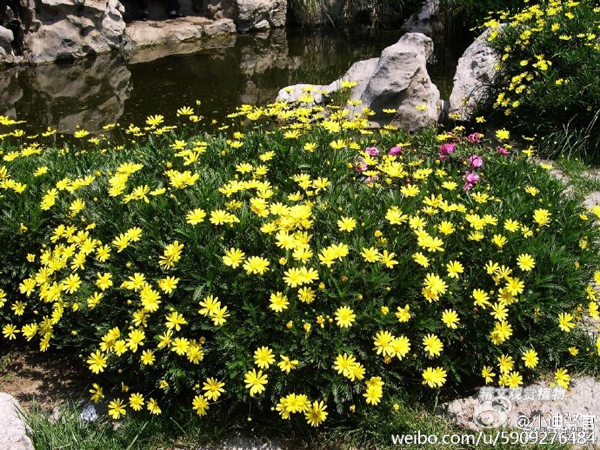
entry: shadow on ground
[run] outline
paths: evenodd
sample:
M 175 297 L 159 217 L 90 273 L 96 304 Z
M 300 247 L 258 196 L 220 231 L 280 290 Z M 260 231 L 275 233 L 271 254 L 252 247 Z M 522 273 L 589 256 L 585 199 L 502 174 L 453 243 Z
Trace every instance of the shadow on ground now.
M 0 391 L 8 393 L 15 397 L 25 409 L 29 410 L 34 403 L 43 410 L 50 410 L 66 401 L 78 402 L 88 397 L 89 374 L 81 360 L 75 354 L 64 350 L 41 353 L 33 348 L 21 345 L 10 345 L 0 348 Z

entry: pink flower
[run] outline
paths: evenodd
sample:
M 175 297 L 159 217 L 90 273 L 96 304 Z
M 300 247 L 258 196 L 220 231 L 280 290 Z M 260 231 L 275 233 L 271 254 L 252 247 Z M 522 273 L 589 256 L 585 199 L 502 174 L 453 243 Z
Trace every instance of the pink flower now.
M 483 161 L 482 158 L 477 155 L 473 155 L 468 158 L 468 161 L 471 167 L 478 168 L 482 166 L 483 165 Z
M 475 144 L 479 142 L 483 136 L 479 133 L 475 132 L 475 133 L 469 135 L 467 138 L 470 143 Z
M 471 189 L 476 185 L 479 180 L 479 175 L 473 172 L 465 174 L 465 183 L 463 186 L 463 191 L 467 191 Z
M 388 155 L 395 156 L 402 152 L 402 147 L 399 147 L 395 146 L 391 148 Z
M 366 163 L 362 162 L 357 166 L 355 167 L 355 171 L 359 173 L 361 173 L 366 170 L 367 170 L 368 166 Z
M 507 149 L 503 147 L 496 147 L 495 151 L 496 150 L 499 153 L 504 156 L 508 156 L 509 153 Z
M 456 145 L 452 143 L 444 143 L 446 144 L 442 144 L 439 149 L 440 153 L 445 154 L 453 153 L 455 150 Z
M 371 184 L 373 181 L 372 177 L 368 177 L 364 179 L 364 183 L 369 184 Z
M 366 152 L 371 156 L 378 156 L 379 152 L 379 150 L 375 147 L 368 147 L 367 149 L 366 147 Z

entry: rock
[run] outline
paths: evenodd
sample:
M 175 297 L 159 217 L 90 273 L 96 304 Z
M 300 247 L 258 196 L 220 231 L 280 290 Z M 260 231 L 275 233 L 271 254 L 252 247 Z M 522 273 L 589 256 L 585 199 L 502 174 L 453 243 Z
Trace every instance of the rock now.
M 421 10 L 417 13 L 409 17 L 403 24 L 401 28 L 402 31 L 409 32 L 421 33 L 429 36 L 440 28 L 441 24 L 437 21 L 437 17 L 439 6 L 439 0 L 426 0 L 423 4 Z
M 488 28 L 485 32 L 476 39 L 466 50 L 459 60 L 453 82 L 453 87 L 450 98 L 450 108 L 449 112 L 452 114 L 460 114 L 462 120 L 470 120 L 479 101 L 484 98 L 497 71 L 496 66 L 499 61 L 495 53 L 489 45 L 487 40 L 494 29 Z
M 395 44 L 384 49 L 366 88 L 361 97 L 364 107 L 369 108 L 376 113 L 370 120 L 379 124 L 389 121 L 390 114 L 385 113 L 382 109 L 398 109 L 392 118 L 391 123 L 409 131 L 414 131 L 437 123 L 439 115 L 438 104 L 440 97 L 439 90 L 431 81 L 426 68 L 427 60 L 433 52 L 433 41 L 421 33 L 407 33 Z
M 532 399 L 513 400 L 508 393 L 504 399 L 480 402 L 477 396 L 459 399 L 443 405 L 438 410 L 438 414 L 444 414 L 461 426 L 476 431 L 480 431 L 483 424 L 490 428 L 502 426 L 516 428 L 526 431 L 536 431 L 536 428 L 550 427 L 554 416 L 561 416 L 566 423 L 568 417 L 578 417 L 573 425 L 578 427 L 582 426 L 581 416 L 596 416 L 600 410 L 600 382 L 590 377 L 572 377 L 570 386 L 563 398 L 541 400 L 539 394 Z M 548 388 L 548 383 L 539 382 L 530 386 L 540 394 L 540 389 Z M 597 437 L 600 430 L 600 425 L 596 417 L 595 423 L 591 423 Z M 473 420 L 476 416 L 479 423 Z
M 125 29 L 124 47 L 126 51 L 130 52 L 147 47 L 165 46 L 168 48 L 178 46 L 182 44 L 196 41 L 204 37 L 210 37 L 235 33 L 235 25 L 231 19 L 223 19 L 214 21 L 201 17 L 190 16 L 172 21 L 161 21 L 133 22 Z M 196 51 L 201 49 L 196 44 Z
M 350 93 L 350 99 L 362 101 L 362 105 L 354 110 L 360 112 L 367 107 L 376 113 L 371 118 L 372 126 L 380 126 L 386 122 L 407 130 L 412 131 L 435 124 L 440 116 L 440 94 L 436 86 L 432 83 L 427 71 L 426 64 L 433 51 L 433 40 L 419 33 L 407 33 L 395 44 L 384 49 L 380 57 L 357 62 L 339 79 L 328 85 L 316 87 L 315 92 L 336 92 L 341 88 L 344 81 L 352 81 L 357 83 Z M 301 84 L 282 89 L 277 97 L 279 101 L 293 102 L 302 96 L 305 85 Z M 313 96 L 316 103 L 324 102 L 324 97 Z M 385 109 L 393 109 L 397 111 L 393 116 L 383 111 Z
M 122 15 L 124 11 L 122 4 L 117 0 L 101 1 L 97 0 L 43 0 L 36 17 L 41 23 L 37 31 L 25 34 L 24 39 L 25 55 L 29 62 L 36 64 L 51 62 L 67 59 L 76 59 L 89 55 L 107 53 L 120 48 L 125 27 Z
M 202 10 L 202 14 L 211 19 L 216 20 L 224 18 L 233 18 L 234 14 L 235 0 L 205 0 L 205 4 Z
M 235 0 L 234 15 L 234 20 L 238 31 L 243 32 L 264 30 L 270 28 L 276 28 L 285 26 L 286 22 L 287 6 L 287 0 Z
M 12 48 L 11 44 L 14 40 L 14 36 L 12 31 L 4 27 L 0 26 L 0 57 L 7 55 L 12 53 Z
M 304 94 L 309 93 L 313 100 L 312 102 L 306 102 L 310 105 L 323 103 L 323 95 L 325 91 L 329 92 L 326 85 L 297 84 L 298 85 L 292 85 L 280 90 L 277 96 L 277 101 L 280 101 L 288 103 L 293 103 L 299 101 Z
M 335 81 L 329 85 L 324 86 L 324 91 L 335 92 L 341 88 L 344 81 L 350 81 L 358 84 L 352 89 L 350 97 L 351 100 L 359 100 L 365 91 L 379 63 L 379 58 L 370 58 L 372 59 L 359 61 L 353 64 L 350 68 L 340 79 Z
M 277 97 L 277 101 L 281 101 L 291 103 L 295 102 L 307 92 L 307 88 L 310 89 L 314 104 L 320 104 L 324 103 L 326 97 L 330 94 L 338 91 L 342 86 L 342 81 L 352 81 L 358 84 L 353 88 L 350 95 L 350 99 L 355 100 L 360 99 L 377 65 L 379 58 L 371 58 L 373 59 L 359 61 L 353 64 L 347 72 L 339 79 L 327 85 L 320 85 L 300 84 L 289 86 L 280 90 Z
M 598 191 L 594 191 L 587 195 L 583 202 L 584 206 L 585 206 L 590 209 L 594 208 L 596 206 L 600 205 L 600 192 Z
M 33 446 L 28 434 L 30 430 L 28 426 L 23 419 L 23 413 L 17 401 L 11 395 L 4 393 L 0 393 L 0 448 L 14 450 L 33 450 Z

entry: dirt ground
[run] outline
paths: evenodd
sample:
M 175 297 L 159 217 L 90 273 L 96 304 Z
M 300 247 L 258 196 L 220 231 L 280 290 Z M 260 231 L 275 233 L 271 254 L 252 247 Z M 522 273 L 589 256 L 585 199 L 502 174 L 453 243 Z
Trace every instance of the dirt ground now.
M 45 353 L 41 353 L 34 348 L 21 345 L 17 346 L 3 345 L 0 348 L 0 392 L 5 392 L 14 396 L 25 410 L 30 410 L 33 403 L 43 410 L 49 411 L 66 401 L 78 402 L 89 399 L 89 373 L 76 355 L 63 351 L 49 351 Z

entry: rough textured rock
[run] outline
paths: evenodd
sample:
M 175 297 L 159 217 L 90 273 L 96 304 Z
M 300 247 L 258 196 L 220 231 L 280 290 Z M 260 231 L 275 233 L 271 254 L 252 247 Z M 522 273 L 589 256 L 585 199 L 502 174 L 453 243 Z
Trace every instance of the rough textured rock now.
M 563 399 L 552 399 L 542 400 L 537 397 L 532 400 L 510 400 L 485 411 L 487 405 L 481 404 L 476 396 L 456 400 L 441 406 L 438 412 L 443 413 L 461 426 L 474 430 L 481 430 L 481 426 L 477 425 L 473 420 L 475 414 L 481 415 L 484 411 L 489 413 L 492 426 L 501 426 L 526 430 L 531 426 L 535 432 L 536 425 L 546 423 L 550 424 L 553 416 L 561 416 L 565 418 L 586 415 L 596 415 L 595 426 L 595 432 L 597 437 L 600 431 L 597 415 L 600 410 L 600 383 L 590 377 L 572 377 L 570 386 Z M 535 389 L 548 388 L 549 384 L 540 382 L 531 386 Z M 582 421 L 578 419 L 576 426 L 582 426 Z
M 12 53 L 12 49 L 11 45 L 14 39 L 13 32 L 4 27 L 0 26 L 0 57 Z
M 327 85 L 296 84 L 296 85 L 289 86 L 279 91 L 277 97 L 277 101 L 281 101 L 291 103 L 298 101 L 303 95 L 309 91 L 313 100 L 312 102 L 308 102 L 310 105 L 323 103 L 323 96 L 325 92 L 331 92 L 327 90 Z
M 59 60 L 80 58 L 89 55 L 106 53 L 120 48 L 125 27 L 122 15 L 124 11 L 122 4 L 117 0 L 41 0 L 39 7 L 36 11 L 36 18 L 41 24 L 36 31 L 25 34 L 24 39 L 25 55 L 28 61 L 35 64 L 51 62 Z
M 315 92 L 335 92 L 340 89 L 343 81 L 352 81 L 358 83 L 351 91 L 350 99 L 361 100 L 362 104 L 355 112 L 359 112 L 366 108 L 373 110 L 376 114 L 370 118 L 373 126 L 380 126 L 385 123 L 391 123 L 404 129 L 412 131 L 437 123 L 440 112 L 440 94 L 436 86 L 432 83 L 427 71 L 426 64 L 433 51 L 433 40 L 419 33 L 407 33 L 395 44 L 384 49 L 380 57 L 361 61 L 354 64 L 343 77 L 328 85 L 316 87 Z M 297 100 L 303 93 L 303 85 L 296 85 L 280 90 L 278 100 L 292 102 Z M 383 109 L 393 109 L 397 111 L 394 115 L 384 112 Z M 322 97 L 313 96 L 317 103 L 324 101 Z
M 487 39 L 490 35 L 493 29 L 489 28 L 474 41 L 467 49 L 459 60 L 454 78 L 453 87 L 450 98 L 450 108 L 449 112 L 452 114 L 460 114 L 462 119 L 467 120 L 471 118 L 478 103 L 487 93 L 489 84 L 493 79 L 496 73 L 496 66 L 498 63 L 498 58 L 488 44 Z
M 315 104 L 320 104 L 324 102 L 327 95 L 338 91 L 342 86 L 342 81 L 350 81 L 358 83 L 352 90 L 349 99 L 356 100 L 360 99 L 376 68 L 379 58 L 370 58 L 372 59 L 359 61 L 353 64 L 347 72 L 339 79 L 327 85 L 319 85 L 299 84 L 287 87 L 280 90 L 277 97 L 277 101 L 282 101 L 291 103 L 299 100 L 306 91 L 307 88 L 311 89 L 311 95 Z
M 201 9 L 201 13 L 206 16 L 214 20 L 225 18 L 233 18 L 234 16 L 235 0 L 204 0 L 204 4 Z
M 397 109 L 390 123 L 403 128 L 412 131 L 437 123 L 439 115 L 438 106 L 440 95 L 436 86 L 432 83 L 427 71 L 426 64 L 433 51 L 433 41 L 421 33 L 407 33 L 395 44 L 384 49 L 373 73 L 361 97 L 364 106 L 376 111 L 371 120 L 377 123 L 386 122 L 390 116 L 382 109 Z
M 271 28 L 285 27 L 287 10 L 287 0 L 235 0 L 234 11 L 234 20 L 238 31 L 242 32 L 263 30 Z
M 0 393 L 0 448 L 14 450 L 33 450 L 33 445 L 27 434 L 28 427 L 22 418 L 23 414 L 17 401 L 11 395 L 4 393 Z
M 204 37 L 211 37 L 219 35 L 227 35 L 235 32 L 235 25 L 231 19 L 223 19 L 216 21 L 212 21 L 202 17 L 195 17 L 191 16 L 175 20 L 159 21 L 137 22 L 132 23 L 125 29 L 124 47 L 127 52 L 146 47 L 157 46 L 175 46 L 185 43 L 196 41 Z
M 439 4 L 439 0 L 426 0 L 423 4 L 421 10 L 417 13 L 409 17 L 403 24 L 401 28 L 402 31 L 420 33 L 430 36 L 441 27 L 441 23 L 437 19 Z
M 587 195 L 583 203 L 586 207 L 591 208 L 600 205 L 600 192 L 596 191 L 594 191 Z
M 353 100 L 357 100 L 361 99 L 366 89 L 378 66 L 380 58 L 371 58 L 371 59 L 359 61 L 353 64 L 347 72 L 341 78 L 326 86 L 324 90 L 334 92 L 341 88 L 343 81 L 350 81 L 358 83 L 352 90 L 350 98 Z

